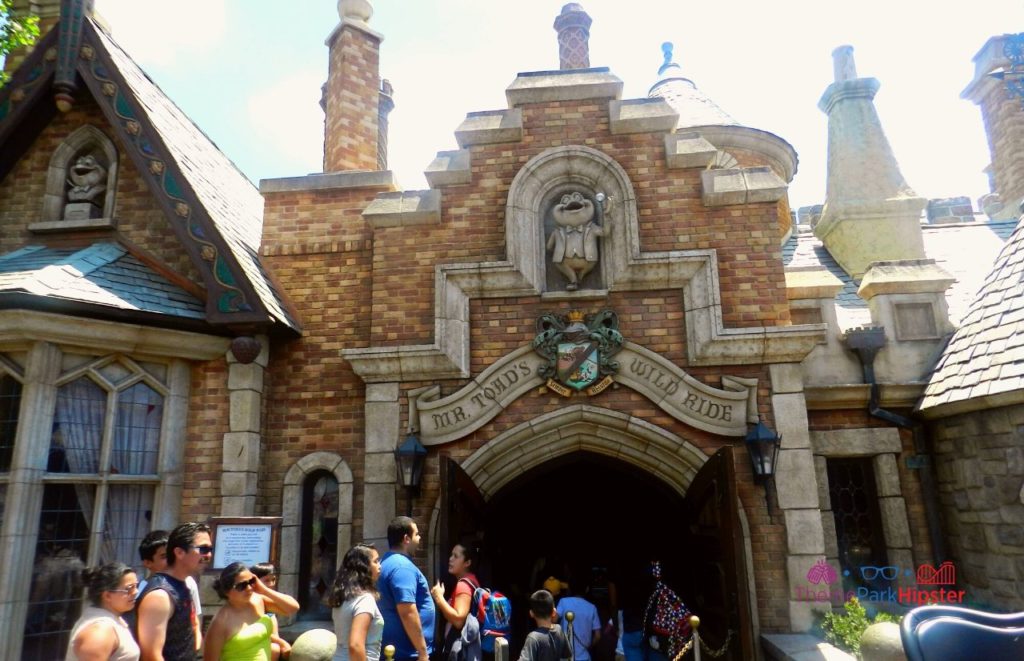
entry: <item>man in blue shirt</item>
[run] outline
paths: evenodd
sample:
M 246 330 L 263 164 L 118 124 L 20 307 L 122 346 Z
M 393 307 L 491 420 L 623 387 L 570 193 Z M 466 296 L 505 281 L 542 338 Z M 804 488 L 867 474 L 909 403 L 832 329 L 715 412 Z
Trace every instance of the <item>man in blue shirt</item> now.
M 431 652 L 434 632 L 434 607 L 426 578 L 408 557 L 419 547 L 421 539 L 416 523 L 410 517 L 398 516 L 390 523 L 388 529 L 389 550 L 381 561 L 381 572 L 377 586 L 379 597 L 378 605 L 384 618 L 383 645 L 395 645 L 395 661 L 427 661 Z

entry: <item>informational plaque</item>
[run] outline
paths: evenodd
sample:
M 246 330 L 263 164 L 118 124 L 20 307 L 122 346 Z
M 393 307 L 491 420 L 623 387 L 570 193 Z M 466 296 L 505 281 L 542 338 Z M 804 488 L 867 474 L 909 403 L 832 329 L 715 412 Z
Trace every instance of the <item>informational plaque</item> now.
M 222 517 L 210 519 L 215 549 L 211 569 L 221 569 L 234 562 L 241 562 L 248 566 L 262 562 L 272 562 L 277 565 L 277 550 L 281 521 L 281 517 Z

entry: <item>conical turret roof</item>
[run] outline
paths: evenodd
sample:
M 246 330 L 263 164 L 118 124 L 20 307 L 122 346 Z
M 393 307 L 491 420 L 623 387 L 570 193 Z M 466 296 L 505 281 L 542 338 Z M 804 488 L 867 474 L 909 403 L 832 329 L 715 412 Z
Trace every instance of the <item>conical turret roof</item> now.
M 658 70 L 659 80 L 649 89 L 648 98 L 663 98 L 679 115 L 677 128 L 685 128 L 703 126 L 739 126 L 739 123 L 696 87 L 693 81 L 683 75 L 682 67 L 673 60 L 673 43 L 667 42 L 661 45 L 665 61 Z

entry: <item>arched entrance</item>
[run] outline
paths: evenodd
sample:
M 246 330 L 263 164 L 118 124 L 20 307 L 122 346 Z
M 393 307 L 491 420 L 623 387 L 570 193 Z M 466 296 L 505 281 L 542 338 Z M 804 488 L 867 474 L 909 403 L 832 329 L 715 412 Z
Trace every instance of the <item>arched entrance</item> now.
M 721 643 L 731 629 L 735 639 L 728 658 L 749 658 L 741 652 L 752 649 L 753 631 L 749 604 L 753 602 L 747 577 L 749 536 L 741 522 L 730 446 L 710 458 L 684 439 L 626 413 L 577 404 L 505 431 L 463 462 L 442 459 L 442 494 L 431 528 L 431 567 L 442 577 L 450 544 L 472 535 L 481 540 L 484 556 L 480 579 L 493 587 L 511 593 L 522 639 L 527 627 L 525 597 L 553 572 L 568 578 L 579 592 L 596 575 L 607 574 L 643 602 L 649 594 L 646 570 L 651 559 L 662 560 L 670 583 L 709 626 L 704 630 Z

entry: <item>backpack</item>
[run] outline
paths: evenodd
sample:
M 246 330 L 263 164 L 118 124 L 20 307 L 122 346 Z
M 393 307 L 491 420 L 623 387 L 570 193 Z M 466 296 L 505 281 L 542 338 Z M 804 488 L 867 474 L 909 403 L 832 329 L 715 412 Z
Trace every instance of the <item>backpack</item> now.
M 652 566 L 652 573 L 656 582 L 654 591 L 648 601 L 645 611 L 643 629 L 645 638 L 651 646 L 672 659 L 682 650 L 692 633 L 689 621 L 691 613 L 679 596 L 662 581 L 660 564 L 655 562 Z
M 475 613 L 480 626 L 481 649 L 492 654 L 495 646 L 495 640 L 499 637 L 509 638 L 511 631 L 511 607 L 510 600 L 504 594 L 481 587 L 477 587 L 474 591 L 471 601 L 471 612 Z

